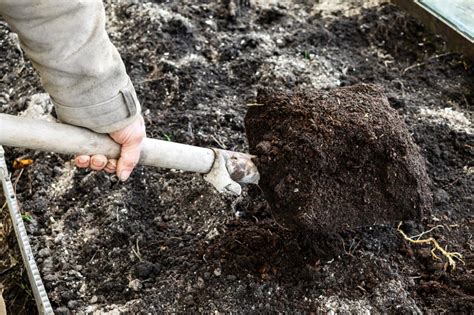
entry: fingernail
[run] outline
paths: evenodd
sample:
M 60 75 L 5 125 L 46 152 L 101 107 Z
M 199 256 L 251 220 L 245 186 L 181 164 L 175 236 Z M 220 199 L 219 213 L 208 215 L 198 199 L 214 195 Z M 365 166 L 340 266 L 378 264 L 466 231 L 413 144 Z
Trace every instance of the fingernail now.
M 79 160 L 80 163 L 86 163 L 88 160 L 89 159 L 85 156 L 80 156 L 78 160 Z
M 126 181 L 129 177 L 131 173 L 131 170 L 125 170 L 121 172 L 120 175 L 120 180 L 122 181 Z
M 94 166 L 98 167 L 102 167 L 104 165 L 103 161 L 93 160 L 92 162 Z

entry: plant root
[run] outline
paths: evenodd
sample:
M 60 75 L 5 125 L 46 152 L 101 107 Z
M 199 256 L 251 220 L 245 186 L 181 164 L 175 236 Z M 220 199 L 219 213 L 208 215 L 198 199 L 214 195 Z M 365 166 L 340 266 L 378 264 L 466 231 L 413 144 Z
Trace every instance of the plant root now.
M 400 227 L 403 222 L 400 222 L 397 229 L 402 236 L 407 241 L 414 244 L 423 244 L 430 243 L 434 246 L 431 251 L 432 258 L 435 260 L 444 261 L 435 253 L 437 249 L 443 256 L 447 258 L 447 262 L 444 264 L 444 268 L 445 272 L 450 266 L 452 271 L 454 271 L 456 267 L 456 260 L 460 261 L 465 265 L 462 254 L 458 252 L 449 252 L 439 245 L 439 243 L 432 237 L 425 239 L 415 239 L 406 235 L 404 231 Z M 426 234 L 423 233 L 419 235 Z

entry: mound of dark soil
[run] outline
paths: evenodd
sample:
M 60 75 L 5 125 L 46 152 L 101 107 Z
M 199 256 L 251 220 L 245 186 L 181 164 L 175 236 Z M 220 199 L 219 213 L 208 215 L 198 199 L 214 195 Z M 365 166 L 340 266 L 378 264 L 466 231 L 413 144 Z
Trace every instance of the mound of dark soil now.
M 399 220 L 420 219 L 423 213 L 431 208 L 432 202 L 424 161 L 406 126 L 391 107 L 381 89 L 373 85 L 362 84 L 328 91 L 313 91 L 301 90 L 295 93 L 279 92 L 267 89 L 259 92 L 258 105 L 250 107 L 245 120 L 251 153 L 258 155 L 256 162 L 262 175 L 261 187 L 266 195 L 277 221 L 289 227 L 326 232 L 350 227 L 392 222 Z

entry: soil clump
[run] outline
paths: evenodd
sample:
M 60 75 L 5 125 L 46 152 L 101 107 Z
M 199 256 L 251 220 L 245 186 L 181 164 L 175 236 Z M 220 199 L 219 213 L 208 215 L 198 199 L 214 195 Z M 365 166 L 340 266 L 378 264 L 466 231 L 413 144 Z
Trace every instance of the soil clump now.
M 374 85 L 360 84 L 354 86 L 335 89 L 329 91 L 299 90 L 295 93 L 261 89 L 257 98 L 257 105 L 250 107 L 245 120 L 251 153 L 257 155 L 256 163 L 262 175 L 260 186 L 268 199 L 272 212 L 279 223 L 291 228 L 324 232 L 328 232 L 351 227 L 406 220 L 420 219 L 433 205 L 424 161 L 405 124 L 391 107 L 381 88 Z

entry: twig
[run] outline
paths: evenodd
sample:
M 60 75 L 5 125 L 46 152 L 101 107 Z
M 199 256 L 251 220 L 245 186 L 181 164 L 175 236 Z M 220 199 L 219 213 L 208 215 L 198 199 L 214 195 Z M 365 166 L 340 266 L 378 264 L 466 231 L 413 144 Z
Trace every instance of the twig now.
M 16 178 L 13 186 L 15 195 L 16 195 L 17 187 L 17 185 L 21 176 L 22 176 L 24 169 L 21 169 L 19 174 Z
M 139 245 L 139 240 L 137 237 L 136 241 L 137 253 L 141 256 Z
M 211 135 L 211 137 L 221 148 L 222 149 L 226 150 L 227 148 L 224 144 L 213 135 Z
M 454 185 L 456 183 L 461 179 L 462 179 L 463 175 L 462 173 L 461 175 L 460 175 L 455 179 L 451 182 L 441 187 L 443 188 Z
M 356 243 L 354 247 L 353 248 L 354 243 L 354 239 L 351 243 L 351 245 L 349 249 L 349 253 L 351 253 L 351 255 L 352 255 L 360 244 L 362 240 L 360 240 Z
M 340 236 L 339 237 L 342 243 L 343 247 L 344 253 L 349 256 L 353 256 L 351 253 L 346 250 L 344 239 Z
M 289 231 L 290 231 L 290 229 L 285 227 L 279 223 L 273 214 L 273 212 L 271 212 L 271 215 L 274 223 L 279 227 L 284 230 Z
M 97 253 L 97 251 L 95 251 L 88 263 L 89 264 L 93 261 Z
M 357 288 L 366 293 L 367 292 L 364 288 L 359 285 L 357 285 Z
M 141 257 L 139 248 L 138 243 L 138 237 L 136 243 L 137 250 L 134 249 L 134 247 L 131 248 L 133 253 L 134 253 L 141 263 L 142 260 L 143 261 L 142 257 Z
M 404 238 L 408 242 L 416 244 L 423 244 L 430 243 L 434 246 L 431 251 L 431 256 L 432 254 L 433 259 L 443 261 L 440 257 L 436 255 L 435 251 L 437 250 L 441 252 L 441 254 L 447 258 L 449 262 L 446 262 L 444 266 L 444 270 L 447 270 L 448 266 L 451 266 L 452 270 L 455 270 L 456 266 L 456 262 L 454 258 L 460 261 L 465 265 L 465 263 L 462 258 L 463 258 L 462 254 L 455 252 L 448 252 L 443 248 L 439 244 L 433 237 L 426 239 L 419 239 L 415 240 L 407 236 L 400 228 L 402 222 L 400 222 L 397 228 L 399 232 Z
M 450 53 L 439 54 L 432 56 L 426 60 L 422 62 L 414 64 L 406 68 L 402 71 L 402 75 L 403 75 L 409 70 L 426 65 L 429 61 L 441 58 L 455 53 L 451 52 L 448 52 Z
M 416 238 L 418 240 L 424 235 L 429 233 L 436 229 L 441 227 L 444 228 L 444 226 L 442 225 L 438 225 L 428 230 L 416 235 L 410 237 L 411 239 L 415 239 Z

